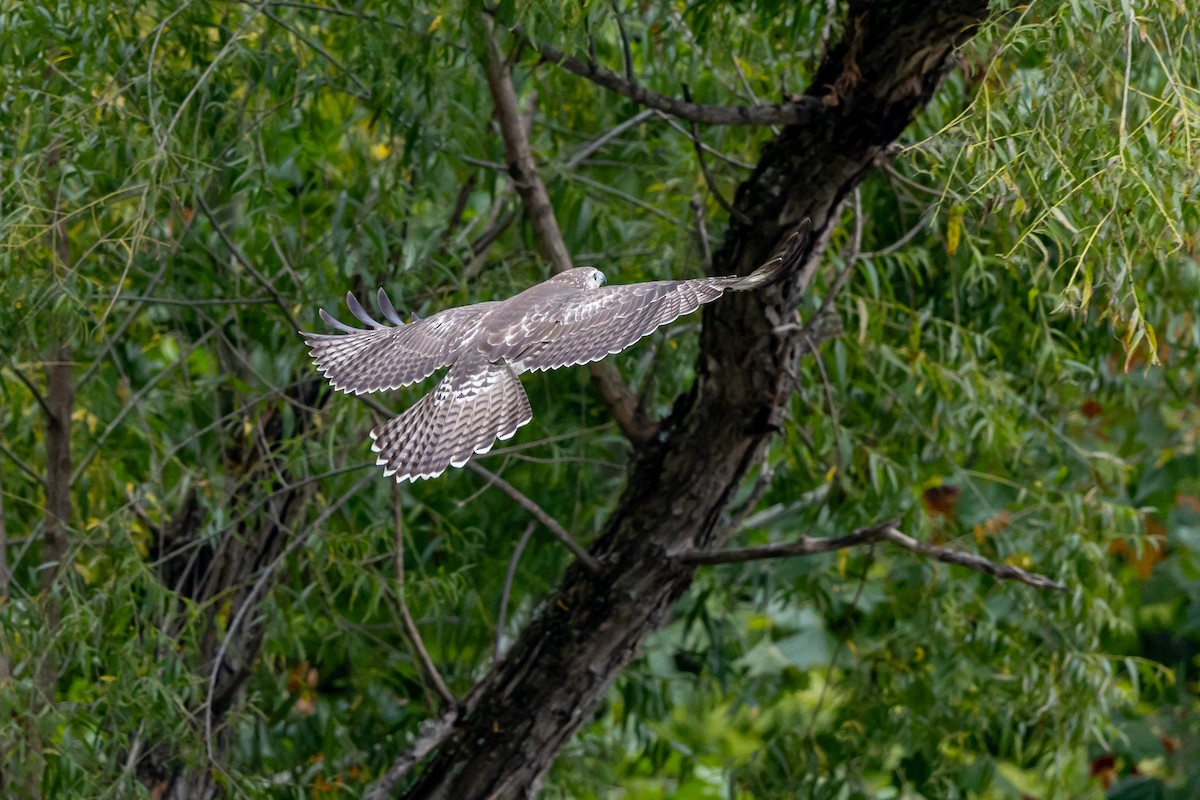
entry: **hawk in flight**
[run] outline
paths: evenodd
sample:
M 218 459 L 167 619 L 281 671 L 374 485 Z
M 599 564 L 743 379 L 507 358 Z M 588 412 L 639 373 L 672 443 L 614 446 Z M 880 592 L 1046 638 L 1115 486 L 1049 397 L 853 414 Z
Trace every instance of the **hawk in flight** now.
M 320 309 L 320 318 L 343 334 L 302 333 L 317 367 L 335 389 L 356 394 L 395 389 L 423 380 L 442 367 L 451 367 L 435 388 L 409 409 L 369 433 L 385 475 L 400 481 L 437 477 L 448 467 L 461 467 L 474 455 L 488 452 L 497 439 L 506 440 L 533 418 L 530 404 L 518 377 L 521 373 L 589 363 L 620 352 L 664 325 L 731 291 L 752 290 L 773 282 L 800 256 L 801 231 L 792 234 L 778 254 L 747 277 L 723 277 L 605 286 L 605 274 L 590 266 L 567 270 L 506 300 L 485 302 L 445 310 L 404 324 L 382 287 L 376 299 L 390 326 L 374 320 L 351 293 L 346 296 L 349 309 L 368 329 L 351 328 Z

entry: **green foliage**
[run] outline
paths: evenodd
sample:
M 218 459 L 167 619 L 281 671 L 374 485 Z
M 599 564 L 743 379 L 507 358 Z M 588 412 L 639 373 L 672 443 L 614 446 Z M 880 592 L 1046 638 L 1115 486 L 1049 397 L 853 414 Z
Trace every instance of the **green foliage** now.
M 353 797 L 381 773 L 436 707 L 436 695 L 402 631 L 394 554 L 402 543 L 406 602 L 451 690 L 464 693 L 490 664 L 506 569 L 527 514 L 465 470 L 398 491 L 374 473 L 364 441 L 374 410 L 341 395 L 313 411 L 287 393 L 313 374 L 295 329 L 319 328 L 315 308 L 384 284 L 399 308 L 417 312 L 507 295 L 545 276 L 509 181 L 480 64 L 486 28 L 473 5 L 392 2 L 324 8 L 290 3 L 0 0 L 0 341 L 0 487 L 7 573 L 0 599 L 0 780 L 53 797 L 152 796 L 159 776 L 139 773 L 143 760 L 213 773 L 231 797 Z M 758 545 L 808 533 L 832 535 L 895 516 L 907 532 L 1051 575 L 1071 588 L 1053 596 L 886 548 L 706 571 L 594 721 L 555 764 L 546 797 L 729 798 L 1104 797 L 1118 798 L 1194 796 L 1200 765 L 1200 469 L 1197 379 L 1200 201 L 1200 29 L 1182 3 L 1033 3 L 998 15 L 973 41 L 888 168 L 870 177 L 845 208 L 801 317 L 816 314 L 841 269 L 853 270 L 833 305 L 846 331 L 802 363 L 790 420 L 770 451 L 771 488 L 737 542 Z M 592 148 L 642 108 L 546 63 L 505 36 L 523 98 L 537 96 L 531 140 L 571 253 L 620 282 L 702 273 L 698 212 L 716 242 L 725 214 L 699 169 L 687 124 L 649 114 Z M 626 47 L 641 86 L 706 103 L 773 102 L 804 87 L 828 38 L 841 35 L 826 3 L 583 4 L 499 3 L 497 21 L 622 73 Z M 484 462 L 585 541 L 599 531 L 621 488 L 627 447 L 583 373 L 569 371 L 526 379 L 536 421 Z M 258 545 L 289 486 L 300 492 L 285 547 L 224 595 L 195 603 L 164 581 L 160 535 L 194 491 L 205 513 L 181 546 L 188 553 Z M 45 425 L 32 385 L 57 344 L 69 343 L 76 370 L 70 548 L 63 564 L 43 564 Z M 659 415 L 690 381 L 696 348 L 691 319 L 615 360 Z M 564 551 L 539 529 L 520 559 L 503 639 L 510 642 L 563 571 Z M 246 688 L 227 717 L 211 714 L 208 658 L 231 628 L 262 624 Z M 716 190 L 731 198 L 770 130 L 701 127 Z M 230 605 L 261 576 L 269 590 L 245 620 Z M 419 396 L 419 388 L 386 400 L 397 409 Z M 53 594 L 41 592 L 43 571 L 57 570 Z

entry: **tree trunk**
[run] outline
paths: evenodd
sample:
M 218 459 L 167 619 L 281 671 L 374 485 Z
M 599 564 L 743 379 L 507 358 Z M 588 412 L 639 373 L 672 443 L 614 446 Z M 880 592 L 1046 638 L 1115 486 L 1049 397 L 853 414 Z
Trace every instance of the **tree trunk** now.
M 596 709 L 620 672 L 637 656 L 647 636 L 666 623 L 672 605 L 690 585 L 694 570 L 672 556 L 686 549 L 720 547 L 732 531 L 726 516 L 735 494 L 778 427 L 794 386 L 795 364 L 805 344 L 791 322 L 827 232 L 845 198 L 931 96 L 949 64 L 949 56 L 987 14 L 986 0 L 872 2 L 853 0 L 842 40 L 825 56 L 808 93 L 823 100 L 825 109 L 805 124 L 787 127 L 765 147 L 755 171 L 739 188 L 725 243 L 714 259 L 715 274 L 744 274 L 767 259 L 801 221 L 810 218 L 815 232 L 804 267 L 765 291 L 731 295 L 705 309 L 696 384 L 679 398 L 659 437 L 636 447 L 627 486 L 602 535 L 590 550 L 604 567 L 597 575 L 573 564 L 558 589 L 496 669 L 475 686 L 451 732 L 405 797 L 414 799 L 518 798 L 534 792 L 557 754 Z

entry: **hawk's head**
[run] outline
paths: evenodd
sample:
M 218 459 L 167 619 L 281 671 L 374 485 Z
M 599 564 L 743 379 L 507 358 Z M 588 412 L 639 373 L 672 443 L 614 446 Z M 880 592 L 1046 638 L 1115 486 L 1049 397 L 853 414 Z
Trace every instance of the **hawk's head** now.
M 578 267 L 563 272 L 555 276 L 551 280 L 557 283 L 565 283 L 578 289 L 590 290 L 598 288 L 606 283 L 606 277 L 601 271 L 593 267 Z

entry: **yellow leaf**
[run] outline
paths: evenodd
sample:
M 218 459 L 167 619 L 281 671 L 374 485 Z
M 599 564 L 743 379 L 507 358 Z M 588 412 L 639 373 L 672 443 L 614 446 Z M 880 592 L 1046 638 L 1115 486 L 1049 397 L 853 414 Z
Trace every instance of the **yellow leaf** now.
M 74 570 L 79 574 L 87 585 L 91 585 L 95 580 L 95 575 L 91 568 L 87 565 L 76 561 L 73 566 Z
M 838 468 L 836 464 L 834 464 L 827 471 L 824 478 L 824 482 L 828 483 L 832 481 L 837 474 Z
M 1159 348 L 1156 333 L 1153 326 L 1149 322 L 1145 322 L 1145 334 L 1149 346 L 1150 352 L 1149 358 L 1151 363 L 1156 365 L 1160 363 L 1158 355 Z
M 110 683 L 114 682 L 118 679 L 112 675 L 107 674 L 99 676 L 99 681 L 106 683 Z
M 232 598 L 227 598 L 220 607 L 216 616 L 216 620 L 219 629 L 224 633 L 227 629 L 233 602 Z
M 959 246 L 961 238 L 964 210 L 962 206 L 955 206 L 950 211 L 947 222 L 946 239 L 946 248 L 948 255 L 954 256 Z
M 443 16 L 439 13 L 431 22 L 426 33 L 427 35 L 432 34 L 438 30 L 443 22 Z

